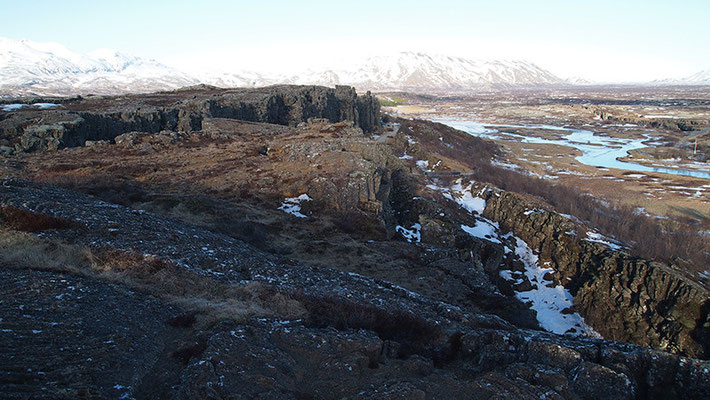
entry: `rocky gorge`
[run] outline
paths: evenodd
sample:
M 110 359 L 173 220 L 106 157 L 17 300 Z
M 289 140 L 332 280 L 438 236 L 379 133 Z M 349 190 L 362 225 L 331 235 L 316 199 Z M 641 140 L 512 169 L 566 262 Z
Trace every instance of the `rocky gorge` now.
M 498 151 L 491 144 L 450 128 L 424 121 L 383 119 L 374 96 L 357 96 L 352 88 L 288 87 L 225 91 L 202 87 L 150 95 L 66 101 L 61 109 L 0 112 L 5 152 L 0 190 L 2 300 L 0 366 L 0 393 L 11 399 L 35 395 L 53 398 L 468 398 L 706 398 L 710 393 L 708 288 L 669 265 L 645 260 L 606 244 L 587 240 L 592 227 L 559 213 L 539 198 L 501 190 L 478 178 Z M 561 320 L 579 314 L 602 338 L 571 333 L 557 334 L 544 330 L 540 313 L 515 293 L 548 284 L 570 291 L 574 304 L 554 315 Z M 542 281 L 526 279 L 523 246 L 552 270 Z M 47 121 L 81 117 L 82 121 L 45 135 L 36 129 Z

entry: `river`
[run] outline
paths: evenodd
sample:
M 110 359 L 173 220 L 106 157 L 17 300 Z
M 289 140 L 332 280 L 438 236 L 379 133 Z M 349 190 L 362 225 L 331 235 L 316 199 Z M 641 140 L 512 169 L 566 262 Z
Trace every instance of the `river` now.
M 654 147 L 648 135 L 642 139 L 631 139 L 617 138 L 599 135 L 592 131 L 588 130 L 561 127 L 552 125 L 515 125 L 493 124 L 470 120 L 447 118 L 437 118 L 432 121 L 444 124 L 476 136 L 496 140 L 503 140 L 507 137 L 517 138 L 521 143 L 551 144 L 572 147 L 582 152 L 581 156 L 576 157 L 577 161 L 583 164 L 596 167 L 619 169 L 638 172 L 654 172 L 710 179 L 710 171 L 680 169 L 657 167 L 652 167 L 630 162 L 622 161 L 618 159 L 628 156 L 629 151 L 645 147 Z M 520 128 L 553 130 L 565 132 L 560 139 L 548 139 L 532 136 L 527 136 L 505 131 L 506 128 Z

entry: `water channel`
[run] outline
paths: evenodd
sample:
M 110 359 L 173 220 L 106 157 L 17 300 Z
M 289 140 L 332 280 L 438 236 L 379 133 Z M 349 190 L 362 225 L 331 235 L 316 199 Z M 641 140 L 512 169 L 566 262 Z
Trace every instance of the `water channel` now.
M 432 121 L 444 124 L 476 136 L 494 140 L 518 139 L 521 143 L 548 144 L 572 147 L 582 152 L 581 156 L 576 157 L 577 161 L 583 164 L 596 167 L 621 169 L 638 172 L 653 172 L 689 176 L 706 179 L 710 179 L 710 171 L 679 169 L 647 166 L 635 163 L 617 160 L 628 155 L 629 151 L 645 147 L 654 147 L 649 135 L 642 139 L 628 139 L 611 137 L 599 135 L 589 130 L 568 128 L 549 125 L 513 125 L 493 124 L 471 120 L 448 118 L 437 118 Z M 560 139 L 548 139 L 532 136 L 526 136 L 511 132 L 506 132 L 506 128 L 511 129 L 544 129 L 564 132 Z

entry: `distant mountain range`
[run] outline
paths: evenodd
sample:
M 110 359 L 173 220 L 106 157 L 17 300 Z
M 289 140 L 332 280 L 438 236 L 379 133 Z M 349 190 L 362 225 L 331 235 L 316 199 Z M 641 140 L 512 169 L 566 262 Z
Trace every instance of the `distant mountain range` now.
M 336 70 L 311 70 L 300 74 L 273 76 L 267 76 L 252 72 L 230 73 L 206 75 L 199 78 L 202 82 L 219 86 L 261 86 L 280 83 L 293 84 L 315 84 L 329 86 L 340 84 L 353 86 L 360 89 L 385 90 L 440 91 L 460 91 L 485 88 L 520 86 L 552 85 L 563 84 L 563 80 L 534 64 L 522 61 L 486 61 L 408 52 L 403 52 L 391 55 L 368 58 L 363 62 L 348 69 Z
M 0 95 L 34 95 L 117 94 L 128 92 L 148 92 L 173 89 L 203 83 L 223 87 L 252 87 L 283 83 L 290 84 L 315 84 L 329 86 L 344 84 L 361 89 L 384 90 L 403 90 L 419 92 L 443 92 L 522 87 L 587 85 L 592 83 L 581 78 L 562 79 L 530 62 L 520 61 L 486 61 L 411 52 L 405 52 L 370 58 L 348 69 L 336 70 L 312 70 L 305 73 L 275 76 L 237 69 L 233 71 L 192 76 L 159 63 L 109 50 L 101 50 L 86 54 L 76 53 L 57 43 L 46 43 L 0 38 Z M 710 69 L 680 80 L 655 81 L 654 84 L 710 84 Z
M 669 79 L 657 81 L 653 83 L 664 85 L 710 85 L 710 69 L 706 69 L 708 70 L 701 71 L 690 76 L 680 79 Z
M 57 43 L 41 43 L 24 40 L 0 38 L 0 93 L 18 95 L 66 95 L 82 93 L 111 94 L 125 92 L 149 92 L 158 90 L 173 89 L 200 83 L 195 78 L 152 60 L 146 60 L 108 50 L 100 50 L 87 55 L 76 53 Z
M 287 81 L 294 83 L 346 84 L 360 88 L 406 90 L 468 90 L 472 89 L 528 85 L 553 85 L 565 82 L 551 73 L 531 63 L 522 61 L 486 61 L 410 52 L 403 52 L 391 55 L 370 58 L 350 69 L 337 71 L 331 70 L 311 73 L 293 77 Z

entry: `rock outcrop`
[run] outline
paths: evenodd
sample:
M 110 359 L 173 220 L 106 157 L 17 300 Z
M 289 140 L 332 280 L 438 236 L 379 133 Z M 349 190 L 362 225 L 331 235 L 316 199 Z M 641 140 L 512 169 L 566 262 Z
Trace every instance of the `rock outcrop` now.
M 116 136 L 133 131 L 154 133 L 166 130 L 190 132 L 201 130 L 203 121 L 207 118 L 225 118 L 293 126 L 312 118 L 322 118 L 332 122 L 348 121 L 370 134 L 380 128 L 379 104 L 375 97 L 369 94 L 358 96 L 353 88 L 341 85 L 334 89 L 316 86 L 277 86 L 255 89 L 221 89 L 202 86 L 171 92 L 157 93 L 147 97 L 132 96 L 118 97 L 76 98 L 65 100 L 62 107 L 47 109 L 22 109 L 12 112 L 0 112 L 0 134 L 16 152 L 28 152 L 82 146 L 86 141 L 113 140 Z
M 708 121 L 704 119 L 678 118 L 665 118 L 661 117 L 653 118 L 630 115 L 615 115 L 606 110 L 594 107 L 593 113 L 601 119 L 612 123 L 623 124 L 629 123 L 656 128 L 661 128 L 679 131 L 687 131 L 700 130 L 708 127 Z
M 225 322 L 199 328 L 172 316 L 180 310 L 116 284 L 72 276 L 54 278 L 51 273 L 0 266 L 3 287 L 16 293 L 3 301 L 2 333 L 18 343 L 40 343 L 45 334 L 59 333 L 61 337 L 44 343 L 42 352 L 27 350 L 21 357 L 6 349 L 0 352 L 3 398 L 24 398 L 43 387 L 48 397 L 65 398 L 80 396 L 153 398 L 157 397 L 200 398 L 240 396 L 279 398 L 489 398 L 493 397 L 594 399 L 674 398 L 703 399 L 710 395 L 710 367 L 708 363 L 641 347 L 602 340 L 566 337 L 519 329 L 492 315 L 467 313 L 457 307 L 416 294 L 388 282 L 326 268 L 312 268 L 264 254 L 235 239 L 160 216 L 104 202 L 80 194 L 12 179 L 1 183 L 0 204 L 80 223 L 79 227 L 45 232 L 45 238 L 93 246 L 110 245 L 117 249 L 130 249 L 174 262 L 198 275 L 223 285 L 241 285 L 249 281 L 270 285 L 300 301 L 308 312 L 306 319 L 261 319 Z M 114 300 L 122 305 L 119 311 L 91 313 L 84 322 L 70 311 L 86 302 L 115 306 Z M 103 364 L 120 361 L 120 376 Z M 69 345 L 60 338 L 75 337 Z M 60 307 L 66 300 L 69 308 Z
M 508 192 L 491 192 L 487 198 L 487 204 L 484 215 L 500 223 L 502 229 L 513 232 L 527 243 L 529 247 L 538 253 L 542 262 L 549 261 L 556 272 L 555 280 L 562 283 L 574 296 L 574 309 L 583 316 L 587 322 L 606 338 L 638 344 L 697 357 L 707 358 L 710 354 L 710 301 L 707 290 L 698 284 L 684 278 L 670 266 L 637 258 L 622 251 L 613 251 L 606 245 L 586 240 L 581 226 L 554 212 L 538 210 L 521 196 Z

